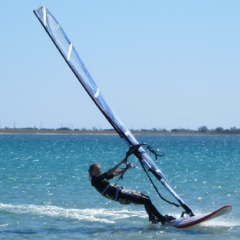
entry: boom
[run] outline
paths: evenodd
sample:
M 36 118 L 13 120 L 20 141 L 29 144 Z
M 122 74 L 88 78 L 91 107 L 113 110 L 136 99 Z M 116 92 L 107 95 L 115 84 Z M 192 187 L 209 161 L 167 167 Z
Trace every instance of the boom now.
M 43 6 L 34 11 L 34 13 L 57 48 L 66 62 L 73 72 L 86 91 L 92 99 L 102 113 L 120 136 L 126 141 L 129 146 L 133 146 L 139 144 L 139 143 L 136 139 L 132 134 L 124 125 L 112 110 L 106 102 L 99 88 L 94 81 L 91 76 L 77 52 L 65 33 L 57 21 L 47 8 Z M 139 147 L 134 153 L 139 160 L 142 166 L 146 172 L 151 172 L 162 184 L 176 199 L 180 204 L 188 215 L 193 216 L 192 210 L 184 202 L 174 191 L 169 184 L 164 175 L 144 149 L 143 147 Z

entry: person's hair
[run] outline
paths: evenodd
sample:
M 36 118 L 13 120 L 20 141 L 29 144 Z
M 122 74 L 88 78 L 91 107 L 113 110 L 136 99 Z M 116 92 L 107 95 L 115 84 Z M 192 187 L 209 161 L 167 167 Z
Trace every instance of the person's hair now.
M 89 179 L 90 181 L 92 177 L 91 174 L 91 170 L 92 172 L 94 168 L 99 165 L 98 163 L 94 163 L 90 165 L 89 168 L 88 173 L 89 171 Z

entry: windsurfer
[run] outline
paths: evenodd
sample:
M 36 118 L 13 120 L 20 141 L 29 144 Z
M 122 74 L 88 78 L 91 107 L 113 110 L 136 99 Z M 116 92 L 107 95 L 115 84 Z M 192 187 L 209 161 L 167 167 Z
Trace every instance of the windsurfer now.
M 121 170 L 117 170 L 121 165 L 127 163 L 127 158 L 124 158 L 123 160 L 103 174 L 101 174 L 101 165 L 97 163 L 91 164 L 89 168 L 89 176 L 92 186 L 94 186 L 98 192 L 99 192 L 105 197 L 112 200 L 117 201 L 122 204 L 139 204 L 144 205 L 146 211 L 149 217 L 149 222 L 156 223 L 160 222 L 163 224 L 171 221 L 175 219 L 174 217 L 166 215 L 165 216 L 161 215 L 153 204 L 149 196 L 139 192 L 131 190 L 127 190 L 118 186 L 111 184 L 108 180 L 113 178 L 122 174 L 125 169 Z

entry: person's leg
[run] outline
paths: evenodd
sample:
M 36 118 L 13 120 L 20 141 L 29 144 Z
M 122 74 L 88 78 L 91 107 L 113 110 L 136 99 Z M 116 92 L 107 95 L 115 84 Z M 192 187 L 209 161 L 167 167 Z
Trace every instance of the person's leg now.
M 156 223 L 156 220 L 160 221 L 162 224 L 165 220 L 165 219 L 163 215 L 159 213 L 159 212 L 156 208 L 152 203 L 150 198 L 143 197 L 144 201 L 144 203 L 145 209 L 146 207 L 151 214 L 151 216 L 153 216 L 151 220 L 154 223 Z
M 149 219 L 150 222 L 154 223 L 154 224 L 159 222 L 159 221 L 150 211 L 146 205 L 144 205 L 146 211 L 148 215 Z
M 152 203 L 150 198 L 148 197 L 149 196 L 143 195 L 149 199 L 149 200 L 147 204 L 145 204 L 145 208 L 147 208 L 150 213 L 152 217 L 150 221 L 155 224 L 156 222 L 157 224 L 157 220 L 163 224 L 167 222 L 172 222 L 170 221 L 177 219 L 173 217 L 168 215 L 164 215 L 164 216 L 160 214 L 156 208 Z
M 157 217 L 157 220 L 163 223 L 165 220 L 164 216 L 160 214 L 156 208 L 152 203 L 149 197 L 138 192 L 131 191 L 127 190 L 123 190 L 119 191 L 119 196 L 118 194 L 119 199 L 124 199 L 129 201 L 135 204 L 140 204 L 144 205 L 150 221 L 155 222 Z

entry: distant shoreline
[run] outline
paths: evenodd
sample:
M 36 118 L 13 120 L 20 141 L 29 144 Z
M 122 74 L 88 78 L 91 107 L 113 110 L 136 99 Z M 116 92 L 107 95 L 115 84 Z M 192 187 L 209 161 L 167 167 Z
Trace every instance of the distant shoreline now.
M 40 129 L 0 129 L 0 135 L 53 135 L 90 135 L 88 136 L 95 135 L 104 135 L 108 136 L 107 135 L 111 136 L 118 135 L 116 131 L 112 129 L 108 130 L 77 130 L 79 131 L 71 130 L 62 130 Z M 205 132 L 189 131 L 180 132 L 182 131 L 177 132 L 161 131 L 144 130 L 139 131 L 135 130 L 131 131 L 133 135 L 137 135 L 148 136 L 146 135 L 155 136 L 240 136 L 240 134 L 238 133 L 223 133 Z

